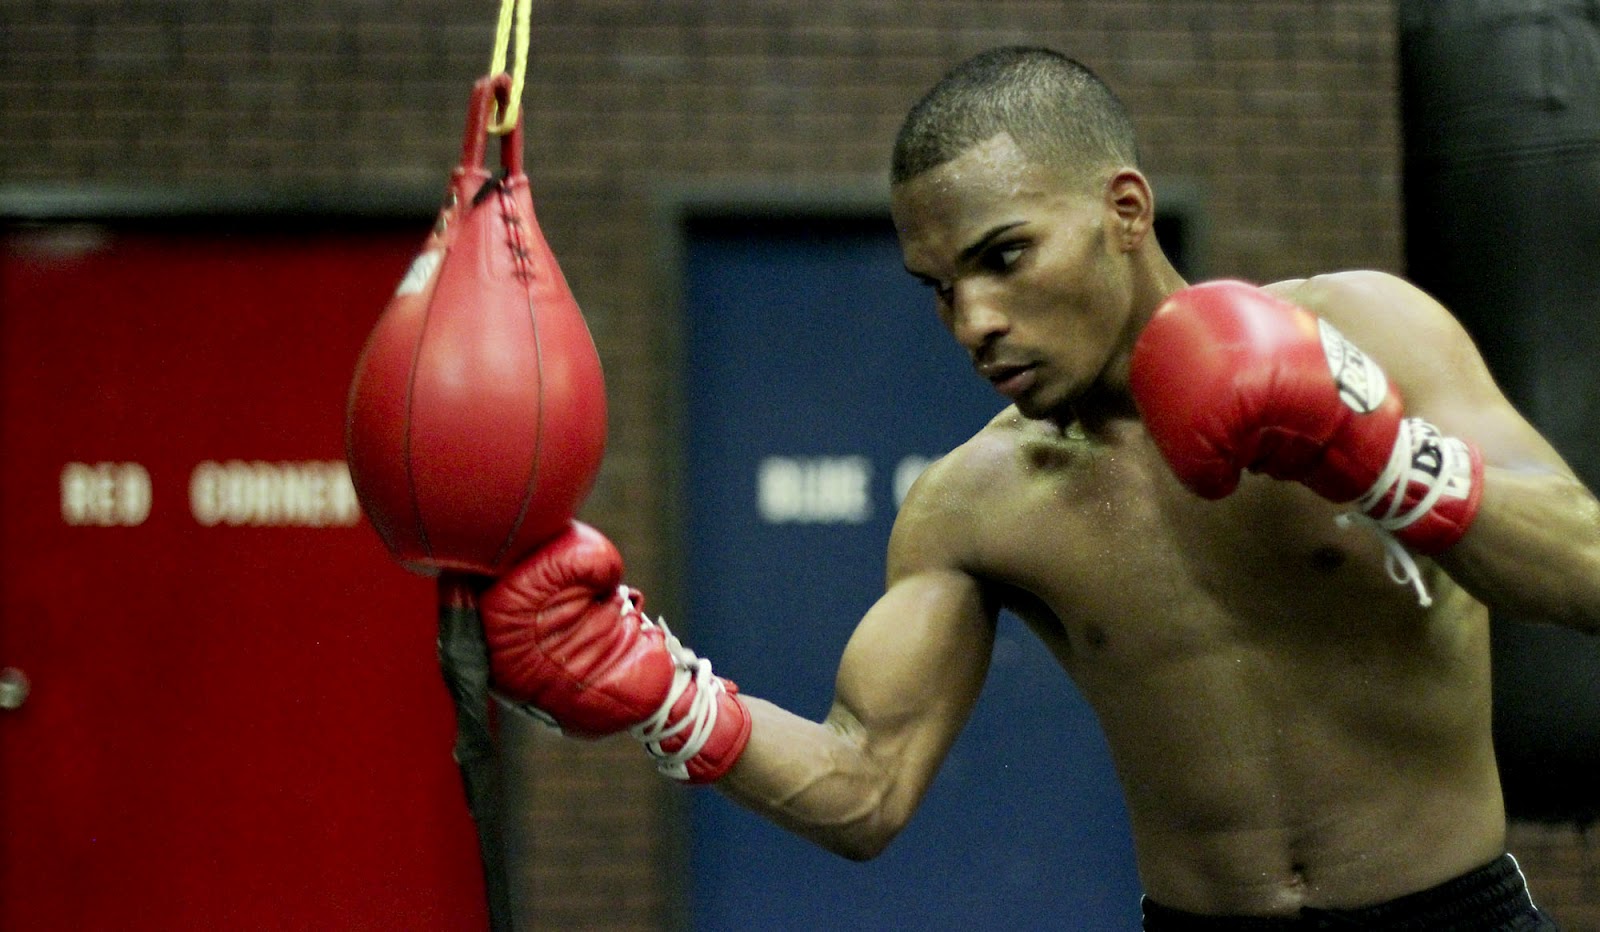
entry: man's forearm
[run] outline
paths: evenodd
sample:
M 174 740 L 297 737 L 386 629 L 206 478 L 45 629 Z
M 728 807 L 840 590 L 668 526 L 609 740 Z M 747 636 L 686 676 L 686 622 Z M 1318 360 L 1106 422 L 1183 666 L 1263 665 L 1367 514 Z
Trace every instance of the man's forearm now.
M 862 861 L 879 853 L 903 826 L 905 818 L 892 803 L 888 780 L 862 746 L 860 730 L 838 715 L 824 724 L 808 720 L 761 699 L 746 696 L 753 721 L 751 739 L 737 764 L 715 787 L 731 799 L 799 835 L 843 857 Z
M 1490 467 L 1486 472 L 1483 504 L 1466 536 L 1455 546 L 1435 559 L 1460 584 L 1495 609 L 1521 617 L 1529 616 L 1592 633 L 1600 633 L 1600 502 L 1574 478 L 1554 472 L 1524 471 Z

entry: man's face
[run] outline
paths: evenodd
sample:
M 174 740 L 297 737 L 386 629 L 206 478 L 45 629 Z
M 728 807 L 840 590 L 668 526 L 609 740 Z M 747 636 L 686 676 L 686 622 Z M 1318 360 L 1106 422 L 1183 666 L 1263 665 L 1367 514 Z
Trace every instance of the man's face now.
M 940 319 L 970 355 L 978 372 L 1029 417 L 1048 417 L 1082 394 L 1099 376 L 1116 347 L 1130 304 L 1127 266 L 1103 191 L 1095 182 L 1074 183 L 1029 160 L 1005 133 L 969 149 L 952 161 L 894 187 L 891 207 L 907 270 L 934 289 Z

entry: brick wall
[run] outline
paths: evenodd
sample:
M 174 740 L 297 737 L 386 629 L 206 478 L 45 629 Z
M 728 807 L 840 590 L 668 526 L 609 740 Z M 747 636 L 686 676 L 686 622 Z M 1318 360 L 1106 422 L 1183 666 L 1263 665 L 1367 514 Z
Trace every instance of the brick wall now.
M 670 185 L 806 187 L 875 182 L 884 176 L 890 139 L 906 107 L 951 63 L 986 46 L 1021 41 L 1054 45 L 1096 67 L 1122 92 L 1142 129 L 1145 166 L 1156 177 L 1190 184 L 1203 198 L 1206 271 L 1263 280 L 1347 267 L 1400 268 L 1394 11 L 1386 0 L 823 0 L 542 0 L 537 3 L 525 103 L 528 163 L 543 226 L 586 312 L 605 361 L 613 401 L 612 446 L 587 515 L 618 538 L 641 588 L 671 591 L 672 562 L 663 547 L 670 508 L 658 477 L 668 472 L 673 441 L 655 409 L 674 381 L 657 351 L 673 326 L 656 265 L 655 198 Z M 469 83 L 486 69 L 498 4 L 492 0 L 205 0 L 8 0 L 0 5 L 0 184 L 210 185 L 225 189 L 361 188 L 438 189 L 455 161 Z M 527 924 L 542 928 L 658 928 L 669 913 L 675 788 L 664 787 L 625 742 L 564 742 L 517 726 L 510 732 L 516 796 L 526 817 L 517 838 Z M 1525 868 L 1572 928 L 1600 928 L 1596 858 L 1590 840 L 1562 828 L 1525 828 L 1518 832 Z

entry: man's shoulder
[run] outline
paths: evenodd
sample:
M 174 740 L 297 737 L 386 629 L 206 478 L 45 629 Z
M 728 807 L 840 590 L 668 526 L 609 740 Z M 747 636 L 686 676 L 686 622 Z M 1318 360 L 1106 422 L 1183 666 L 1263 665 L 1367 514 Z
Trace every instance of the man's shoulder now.
M 1009 407 L 999 413 L 969 439 L 930 465 L 912 491 L 946 495 L 956 491 L 973 494 L 993 489 L 996 483 L 1014 470 L 1018 452 L 1026 441 L 1032 424 L 1014 407 Z
M 1429 294 L 1399 276 L 1377 271 L 1348 271 L 1276 283 L 1263 287 L 1328 321 L 1365 352 L 1374 357 L 1397 384 L 1427 390 L 1427 386 L 1446 378 L 1464 367 L 1477 368 L 1476 349 L 1455 316 Z
M 1378 273 L 1345 273 L 1303 280 L 1281 295 L 1332 323 L 1342 335 L 1378 364 L 1388 381 L 1404 401 L 1407 416 L 1422 417 L 1447 434 L 1472 440 L 1481 447 L 1492 441 L 1496 456 L 1547 462 L 1547 446 L 1520 417 L 1499 391 L 1470 333 L 1445 307 L 1423 290 L 1395 276 Z M 1498 446 L 1512 436 L 1523 438 L 1513 448 Z
M 1403 278 L 1385 271 L 1363 269 L 1323 273 L 1306 278 L 1290 279 L 1264 285 L 1263 289 L 1277 295 L 1326 319 L 1338 326 L 1355 330 L 1422 324 L 1449 315 L 1430 296 Z
M 1386 271 L 1367 269 L 1355 269 L 1320 273 L 1307 277 L 1282 280 L 1263 285 L 1263 289 L 1314 311 L 1325 305 L 1340 306 L 1352 304 L 1362 304 L 1389 299 L 1404 292 L 1411 292 L 1416 289 L 1402 278 Z
M 1020 476 L 1019 453 L 1030 433 L 1030 422 L 1013 408 L 1007 408 L 966 441 L 927 466 L 907 492 L 896 519 L 893 540 L 895 549 L 942 553 L 952 562 L 963 562 L 973 549 L 980 547 L 987 520 L 1014 491 Z

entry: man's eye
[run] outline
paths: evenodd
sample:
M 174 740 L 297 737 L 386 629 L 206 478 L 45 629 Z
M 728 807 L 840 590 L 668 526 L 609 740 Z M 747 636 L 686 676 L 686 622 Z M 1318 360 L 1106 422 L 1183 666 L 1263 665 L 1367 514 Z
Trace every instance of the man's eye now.
M 1025 244 L 1016 243 L 994 247 L 985 254 L 988 266 L 992 269 L 998 271 L 1004 271 L 1009 269 L 1020 259 L 1026 248 Z

